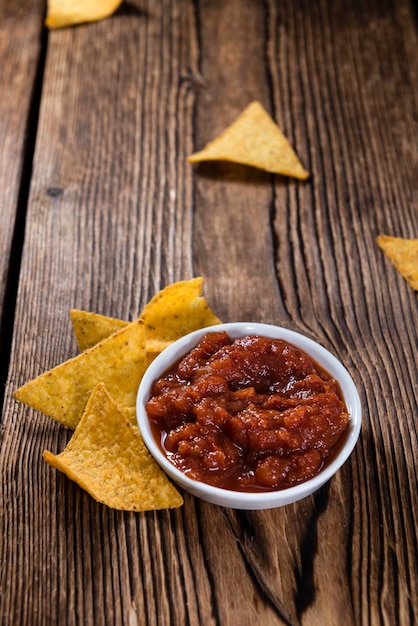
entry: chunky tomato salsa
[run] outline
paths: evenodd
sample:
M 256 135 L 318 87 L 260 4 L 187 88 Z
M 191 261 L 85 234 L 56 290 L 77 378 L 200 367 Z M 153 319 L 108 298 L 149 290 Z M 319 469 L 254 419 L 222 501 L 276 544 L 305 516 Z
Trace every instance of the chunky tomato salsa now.
M 258 336 L 249 336 L 232 340 L 225 332 L 210 332 L 171 370 L 154 382 L 146 409 L 153 431 L 163 450 L 173 464 L 191 478 L 222 488 L 243 491 L 276 490 L 290 487 L 315 476 L 336 454 L 348 428 L 349 416 L 337 382 L 306 353 L 285 341 Z

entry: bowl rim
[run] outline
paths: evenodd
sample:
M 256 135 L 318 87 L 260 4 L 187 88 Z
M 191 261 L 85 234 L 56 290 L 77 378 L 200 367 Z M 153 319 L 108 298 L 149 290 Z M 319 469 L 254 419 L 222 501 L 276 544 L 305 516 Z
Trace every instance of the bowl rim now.
M 330 351 L 314 340 L 296 331 L 277 325 L 254 322 L 228 322 L 199 329 L 188 334 L 175 341 L 161 352 L 148 367 L 139 385 L 136 402 L 136 415 L 138 426 L 146 446 L 152 456 L 169 476 L 187 491 L 206 500 L 229 507 L 253 509 L 277 507 L 294 502 L 314 492 L 332 477 L 345 462 L 353 451 L 360 433 L 362 421 L 362 412 L 360 398 L 354 382 L 347 369 Z M 347 407 L 350 419 L 347 438 L 336 457 L 322 470 L 312 478 L 288 488 L 262 492 L 250 492 L 230 490 L 218 487 L 190 478 L 172 464 L 160 448 L 158 443 L 153 437 L 145 408 L 145 404 L 149 398 L 151 384 L 198 343 L 199 339 L 208 332 L 226 331 L 232 338 L 243 337 L 249 335 L 261 335 L 271 338 L 283 339 L 308 353 L 317 363 L 337 379 Z

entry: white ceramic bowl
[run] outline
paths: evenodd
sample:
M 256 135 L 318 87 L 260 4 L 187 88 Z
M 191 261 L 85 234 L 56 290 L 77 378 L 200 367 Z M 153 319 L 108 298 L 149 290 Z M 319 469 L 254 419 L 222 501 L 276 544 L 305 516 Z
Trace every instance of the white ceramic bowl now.
M 361 405 L 357 390 L 351 377 L 345 368 L 331 353 L 314 341 L 296 332 L 276 326 L 256 323 L 237 322 L 218 325 L 198 330 L 176 341 L 162 352 L 150 365 L 143 378 L 138 391 L 136 408 L 138 424 L 148 450 L 170 478 L 185 490 L 202 499 L 221 506 L 245 510 L 257 510 L 278 507 L 293 503 L 313 493 L 332 477 L 348 458 L 356 444 L 361 429 Z M 210 331 L 224 331 L 232 338 L 243 337 L 249 335 L 259 335 L 277 339 L 282 339 L 302 349 L 338 381 L 350 416 L 349 431 L 345 442 L 335 459 L 316 476 L 295 486 L 280 490 L 258 493 L 233 491 L 215 487 L 188 477 L 171 463 L 164 454 L 153 436 L 145 408 L 153 381 L 160 377 L 183 356 L 197 345 L 202 336 Z

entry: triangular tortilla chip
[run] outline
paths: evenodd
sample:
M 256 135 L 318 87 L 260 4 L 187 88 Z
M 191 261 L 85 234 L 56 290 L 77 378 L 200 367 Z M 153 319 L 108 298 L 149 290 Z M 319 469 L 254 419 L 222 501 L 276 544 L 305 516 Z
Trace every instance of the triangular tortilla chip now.
M 271 172 L 304 180 L 310 175 L 304 168 L 285 136 L 259 102 L 253 102 L 243 111 L 233 124 L 225 130 L 202 150 L 187 157 L 190 164 L 202 161 L 221 160 L 235 162 L 265 170 Z
M 45 21 L 45 25 L 49 28 L 59 28 L 89 22 L 101 20 L 113 14 L 118 8 L 123 0 L 48 0 L 47 5 L 47 15 Z
M 418 239 L 408 239 L 383 235 L 377 236 L 377 242 L 380 247 L 385 253 L 399 272 L 414 290 L 418 291 Z
M 221 323 L 209 307 L 205 299 L 202 295 L 203 278 L 199 277 L 186 281 L 181 281 L 168 285 L 153 297 L 143 310 L 140 316 L 145 325 L 147 346 L 157 350 L 166 344 L 172 342 L 189 333 L 201 328 Z
M 46 462 L 64 473 L 86 491 L 97 501 L 114 509 L 130 511 L 141 511 L 179 507 L 184 503 L 182 497 L 149 453 L 144 444 L 138 428 L 132 426 L 121 408 L 117 406 L 103 384 L 98 384 L 89 399 L 82 417 L 69 443 L 62 453 L 55 455 L 48 451 L 44 452 L 43 456 Z
M 14 395 L 16 399 L 42 412 L 74 430 L 81 417 L 90 394 L 97 383 L 103 382 L 117 403 L 127 407 L 134 407 L 139 383 L 147 367 L 144 323 L 140 320 L 136 320 L 88 350 L 46 372 L 15 391 Z
M 144 308 L 140 316 L 145 324 L 147 358 L 149 363 L 164 349 L 174 341 L 188 333 L 201 328 L 221 323 L 209 307 L 205 299 L 202 295 L 203 277 L 199 277 L 185 281 L 181 281 L 168 285 L 155 295 Z M 116 330 L 128 324 L 127 322 L 98 314 L 79 310 L 71 310 L 70 316 L 80 352 L 91 347 L 108 336 Z
M 75 309 L 70 310 L 70 317 L 78 347 L 81 352 L 95 345 L 118 330 L 127 326 L 129 322 L 91 312 Z

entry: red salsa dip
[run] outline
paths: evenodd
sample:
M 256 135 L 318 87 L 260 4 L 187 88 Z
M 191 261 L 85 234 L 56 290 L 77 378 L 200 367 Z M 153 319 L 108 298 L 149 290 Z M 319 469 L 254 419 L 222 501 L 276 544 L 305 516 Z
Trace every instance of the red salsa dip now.
M 154 436 L 173 465 L 191 478 L 218 487 L 238 491 L 270 491 L 291 487 L 314 476 L 335 457 L 343 442 L 348 429 L 349 417 L 338 383 L 305 352 L 285 341 L 257 335 L 231 339 L 226 332 L 208 332 L 198 344 L 169 371 L 153 383 L 146 410 Z

